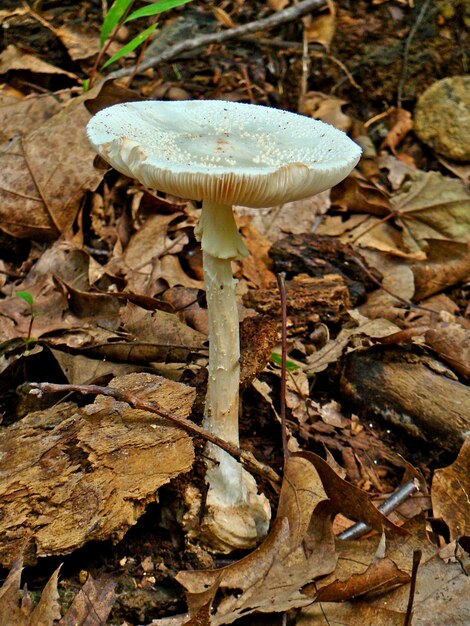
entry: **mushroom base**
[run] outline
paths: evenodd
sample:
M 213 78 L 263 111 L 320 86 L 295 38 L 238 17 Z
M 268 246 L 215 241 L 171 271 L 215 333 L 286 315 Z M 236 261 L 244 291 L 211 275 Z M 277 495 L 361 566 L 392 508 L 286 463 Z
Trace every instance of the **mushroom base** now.
M 212 459 L 218 458 L 219 464 L 207 470 L 206 481 L 209 486 L 205 504 L 205 513 L 200 529 L 200 538 L 212 552 L 228 553 L 236 549 L 249 549 L 255 547 L 268 533 L 271 514 L 270 503 L 264 495 L 258 493 L 255 479 L 234 459 L 225 452 L 209 443 L 207 451 Z

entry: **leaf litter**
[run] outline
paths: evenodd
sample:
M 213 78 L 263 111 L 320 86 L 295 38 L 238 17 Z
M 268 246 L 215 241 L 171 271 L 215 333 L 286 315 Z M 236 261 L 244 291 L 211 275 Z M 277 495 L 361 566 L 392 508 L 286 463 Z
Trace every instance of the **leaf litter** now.
M 162 67 L 139 82 L 140 94 L 111 81 L 86 93 L 71 85 L 84 76 L 97 44 L 98 29 L 75 27 L 47 13 L 41 25 L 66 46 L 68 61 L 10 45 L 0 56 L 0 69 L 7 80 L 0 95 L 2 179 L 0 195 L 2 270 L 0 395 L 3 403 L 2 450 L 17 436 L 27 436 L 28 445 L 13 445 L 16 467 L 8 498 L 8 519 L 18 526 L 0 533 L 2 566 L 13 567 L 0 592 L 0 622 L 11 624 L 105 624 L 120 594 L 113 590 L 122 570 L 132 582 L 132 595 L 144 598 L 142 608 L 123 610 L 126 623 L 223 625 L 261 613 L 288 613 L 293 624 L 403 624 L 409 600 L 413 553 L 421 550 L 412 624 L 431 624 L 437 612 L 448 625 L 468 622 L 468 580 L 463 535 L 468 534 L 468 444 L 456 437 L 452 454 L 431 434 L 399 430 L 427 408 L 410 415 L 409 387 L 400 387 L 400 371 L 452 392 L 448 402 L 428 401 L 442 423 L 448 423 L 469 379 L 468 333 L 469 201 L 466 167 L 426 153 L 412 134 L 412 114 L 407 105 L 382 110 L 386 80 L 377 99 L 362 105 L 372 116 L 367 123 L 356 105 L 364 97 L 352 75 L 308 90 L 293 102 L 288 90 L 278 92 L 268 69 L 276 66 L 281 80 L 286 80 L 285 57 L 290 54 L 299 73 L 299 48 L 287 40 L 279 56 L 264 42 L 263 61 L 251 52 L 242 72 L 222 43 L 220 60 L 196 54 L 182 81 Z M 158 92 L 199 97 L 201 84 L 209 96 L 267 103 L 274 92 L 285 106 L 329 122 L 351 133 L 366 149 L 358 170 L 332 191 L 285 206 L 255 210 L 237 208 L 239 224 L 252 254 L 236 266 L 245 332 L 245 444 L 279 470 L 279 438 L 271 431 L 279 411 L 279 308 L 274 273 L 286 271 L 289 297 L 288 326 L 287 424 L 292 452 L 286 463 L 276 516 L 267 539 L 252 553 L 226 564 L 181 538 L 181 494 L 198 475 L 197 448 L 186 434 L 109 398 L 89 399 L 82 405 L 25 395 L 22 383 L 31 379 L 82 384 L 157 384 L 174 409 L 200 419 L 205 381 L 207 323 L 200 257 L 192 232 L 198 209 L 194 204 L 149 193 L 115 173 L 98 168 L 83 131 L 91 110 Z M 129 553 L 118 567 L 95 566 L 69 608 L 61 608 L 59 572 L 53 574 L 40 599 L 21 587 L 20 553 L 32 565 L 38 555 L 67 554 L 95 539 L 119 541 Z M 312 55 L 339 71 L 349 57 L 336 57 L 369 19 L 383 25 L 412 9 L 402 3 L 375 3 L 370 16 L 358 19 L 339 2 L 304 23 L 298 35 L 316 47 Z M 386 363 L 390 378 L 403 395 L 392 408 L 396 421 L 387 422 L 391 408 L 385 403 L 376 417 L 377 400 L 350 394 L 364 361 L 369 369 Z M 127 544 L 130 526 L 139 527 L 147 504 L 166 497 L 154 458 L 160 458 L 171 501 L 150 544 Z M 421 491 L 386 519 L 375 507 L 410 474 L 409 455 L 422 472 Z M 152 592 L 177 580 L 186 591 L 189 615 L 155 618 L 182 610 L 181 601 L 150 610 Z M 255 8 L 242 2 L 217 12 L 215 22 L 225 29 L 255 16 Z M 288 254 L 294 237 L 300 237 L 300 246 L 330 246 L 329 257 L 314 253 L 300 269 Z M 359 541 L 345 541 L 334 536 L 358 520 L 375 529 Z M 31 14 L 18 9 L 0 12 L 0 19 L 11 28 L 32 24 Z M 33 465 L 30 458 L 53 437 L 66 442 L 64 449 L 49 447 Z M 163 532 L 171 534 L 172 547 L 149 553 L 149 546 L 163 541 Z M 36 241 L 18 253 L 7 250 L 18 239 Z M 265 4 L 278 14 L 292 3 L 272 1 Z M 32 307 L 16 295 L 17 290 L 31 294 Z M 77 507 L 65 492 L 83 493 Z M 151 559 L 150 570 L 138 573 L 139 563 Z M 374 369 L 367 377 L 384 392 Z M 18 467 L 18 449 L 30 460 Z M 190 15 L 195 24 L 205 8 Z M 96 442 L 101 437 L 110 439 L 101 449 Z M 255 356 L 249 354 L 258 331 Z M 411 404 L 422 407 L 419 392 Z M 247 54 L 240 39 L 239 55 Z

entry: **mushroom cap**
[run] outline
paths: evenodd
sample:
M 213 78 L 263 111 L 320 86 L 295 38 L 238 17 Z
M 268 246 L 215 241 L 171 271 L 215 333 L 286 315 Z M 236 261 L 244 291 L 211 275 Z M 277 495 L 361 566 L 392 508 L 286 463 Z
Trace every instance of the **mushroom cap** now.
M 89 140 L 97 152 L 117 170 L 140 181 L 144 186 L 188 199 L 205 200 L 228 205 L 239 204 L 251 207 L 265 207 L 310 196 L 333 186 L 345 178 L 359 161 L 361 149 L 342 132 L 327 124 L 296 114 L 263 106 L 231 102 L 198 100 L 194 101 L 146 101 L 118 104 L 102 110 L 91 119 L 87 127 Z

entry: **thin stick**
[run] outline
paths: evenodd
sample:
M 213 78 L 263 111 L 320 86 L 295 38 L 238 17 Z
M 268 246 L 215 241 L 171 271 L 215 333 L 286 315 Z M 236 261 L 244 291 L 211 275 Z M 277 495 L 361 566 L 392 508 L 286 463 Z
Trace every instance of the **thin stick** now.
M 250 452 L 242 450 L 238 447 L 227 442 L 194 423 L 175 414 L 165 409 L 154 402 L 148 402 L 139 398 L 133 394 L 111 387 L 104 387 L 95 385 L 57 384 L 42 382 L 44 383 L 29 383 L 30 393 L 34 393 L 36 389 L 42 393 L 64 393 L 72 392 L 87 395 L 102 395 L 109 396 L 126 403 L 133 408 L 150 412 L 166 419 L 178 427 L 193 435 L 198 436 L 216 445 L 238 460 L 248 469 L 266 479 L 274 485 L 280 485 L 281 479 L 273 469 L 257 460 Z
M 174 58 L 183 52 L 189 51 L 215 43 L 219 43 L 255 32 L 262 31 L 273 28 L 287 22 L 292 21 L 309 12 L 322 7 L 326 4 L 326 0 L 303 0 L 297 4 L 274 14 L 266 18 L 259 19 L 240 26 L 215 33 L 196 36 L 192 39 L 179 42 L 169 47 L 159 54 L 150 57 L 139 66 L 138 73 L 141 73 L 164 62 Z M 134 72 L 134 68 L 130 67 L 115 71 L 106 77 L 106 79 L 117 79 L 129 76 Z
M 411 626 L 411 622 L 413 614 L 412 611 L 415 593 L 418 568 L 421 560 L 422 554 L 421 550 L 415 550 L 413 553 L 413 560 L 410 585 L 410 590 L 407 608 L 403 626 Z
M 282 442 L 284 465 L 289 455 L 287 441 L 286 405 L 286 388 L 287 366 L 287 309 L 286 298 L 285 277 L 283 273 L 276 274 L 280 294 L 281 304 L 282 327 L 281 340 L 281 376 L 280 399 L 281 432 L 282 436 Z
M 419 483 L 417 479 L 412 479 L 399 488 L 386 500 L 377 509 L 386 516 L 393 511 L 411 495 L 419 491 Z M 338 539 L 347 540 L 353 540 L 358 538 L 370 531 L 371 527 L 362 522 L 358 522 L 337 536 Z
M 425 14 L 429 7 L 430 0 L 425 0 L 422 5 L 415 22 L 410 30 L 406 40 L 404 49 L 402 73 L 398 86 L 397 95 L 397 106 L 401 108 L 404 87 L 407 79 L 407 72 L 409 55 L 411 43 L 415 36 L 419 26 L 423 19 Z

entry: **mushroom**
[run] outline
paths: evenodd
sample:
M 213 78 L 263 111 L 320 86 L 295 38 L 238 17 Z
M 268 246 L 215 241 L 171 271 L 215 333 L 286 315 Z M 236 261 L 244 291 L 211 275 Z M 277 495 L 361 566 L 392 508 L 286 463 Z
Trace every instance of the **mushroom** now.
M 144 186 L 193 200 L 202 200 L 202 212 L 195 233 L 202 247 L 209 326 L 209 373 L 204 422 L 206 428 L 232 444 L 239 445 L 238 421 L 239 403 L 239 325 L 236 297 L 236 283 L 232 274 L 231 262 L 243 258 L 247 253 L 234 218 L 232 206 L 265 207 L 307 197 L 332 187 L 348 175 L 360 159 L 361 149 L 342 132 L 324 123 L 292 113 L 262 106 L 221 101 L 142 101 L 115 105 L 98 112 L 88 123 L 88 137 L 95 150 L 117 170 L 140 181 Z M 222 552 L 254 546 L 269 531 L 270 507 L 264 495 L 258 493 L 254 479 L 236 460 L 210 443 L 205 452 L 211 460 L 206 475 L 208 489 L 205 514 L 200 531 L 208 544 L 214 549 Z

